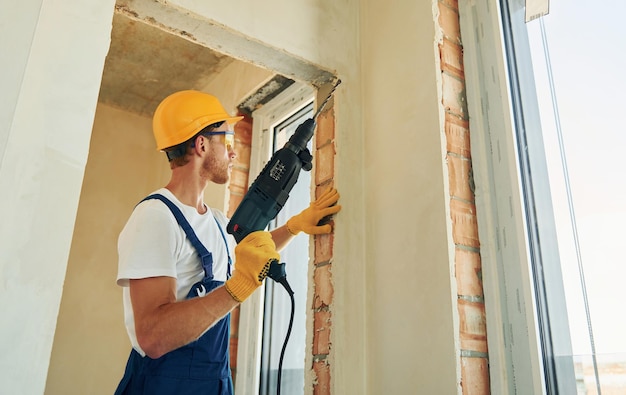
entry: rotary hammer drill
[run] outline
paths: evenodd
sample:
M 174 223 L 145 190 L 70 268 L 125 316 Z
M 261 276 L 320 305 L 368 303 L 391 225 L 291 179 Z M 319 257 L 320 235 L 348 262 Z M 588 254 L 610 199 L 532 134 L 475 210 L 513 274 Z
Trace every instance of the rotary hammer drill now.
M 306 120 L 296 128 L 294 133 L 283 147 L 276 151 L 252 184 L 227 225 L 227 232 L 233 235 L 238 243 L 249 234 L 255 231 L 262 230 L 273 220 L 283 207 L 289 197 L 289 193 L 297 181 L 301 170 L 310 171 L 312 167 L 312 156 L 307 146 L 314 133 L 317 118 L 342 80 L 338 80 L 312 118 Z M 291 294 L 291 290 L 286 280 L 285 265 L 273 260 L 270 266 L 268 277 L 282 284 Z

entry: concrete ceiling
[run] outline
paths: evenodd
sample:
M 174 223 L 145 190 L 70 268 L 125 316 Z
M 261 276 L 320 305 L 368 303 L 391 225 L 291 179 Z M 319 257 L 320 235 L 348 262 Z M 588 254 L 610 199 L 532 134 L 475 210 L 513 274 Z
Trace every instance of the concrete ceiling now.
M 106 60 L 101 84 L 99 102 L 141 115 L 151 117 L 159 102 L 169 94 L 179 90 L 188 89 L 204 90 L 211 83 L 213 87 L 225 70 L 243 62 L 195 43 L 179 34 L 175 34 L 148 23 L 136 20 L 122 13 L 115 12 L 113 19 L 110 48 Z M 278 80 L 279 92 L 293 81 L 270 72 L 268 78 L 268 70 L 257 78 L 258 89 L 241 98 L 245 106 L 250 107 L 250 97 L 257 104 L 268 101 L 268 86 L 276 87 Z M 269 90 L 272 97 L 277 94 L 277 89 L 273 88 Z

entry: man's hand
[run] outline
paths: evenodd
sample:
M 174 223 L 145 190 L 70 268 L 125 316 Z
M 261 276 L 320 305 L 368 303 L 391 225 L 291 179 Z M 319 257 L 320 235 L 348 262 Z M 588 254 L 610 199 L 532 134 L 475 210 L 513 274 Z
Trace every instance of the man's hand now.
M 340 196 L 336 189 L 332 188 L 323 193 L 318 199 L 311 203 L 309 207 L 287 221 L 287 229 L 291 234 L 296 235 L 302 231 L 308 234 L 313 235 L 330 233 L 332 230 L 331 224 L 318 224 L 325 217 L 335 214 L 341 210 L 341 206 L 336 204 Z
M 240 303 L 249 297 L 262 283 L 268 274 L 270 263 L 274 260 L 280 260 L 280 256 L 270 233 L 263 231 L 259 231 L 248 234 L 235 248 L 236 266 L 235 270 L 231 278 L 225 282 L 225 286 L 232 297 Z

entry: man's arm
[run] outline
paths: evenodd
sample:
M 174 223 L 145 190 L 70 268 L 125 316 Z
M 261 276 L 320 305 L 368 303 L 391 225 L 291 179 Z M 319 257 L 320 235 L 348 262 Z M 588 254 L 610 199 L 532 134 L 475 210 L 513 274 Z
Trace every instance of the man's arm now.
M 130 294 L 135 320 L 135 330 L 138 343 L 147 355 L 152 358 L 157 358 L 168 352 L 183 346 L 199 338 L 205 331 L 216 323 L 239 304 L 228 292 L 224 287 L 217 288 L 205 296 L 176 302 L 176 279 L 169 277 L 153 277 L 136 280 L 130 280 Z
M 237 266 L 231 278 L 227 280 L 223 286 L 215 289 L 203 297 L 198 297 L 176 302 L 176 280 L 171 277 L 155 277 L 130 280 L 130 295 L 135 321 L 135 331 L 139 345 L 149 357 L 156 358 L 198 339 L 201 335 L 240 303 L 247 298 L 261 285 L 267 275 L 271 260 L 281 260 L 270 233 L 259 231 L 247 235 L 235 248 Z
M 282 251 L 289 243 L 295 236 L 293 233 L 289 232 L 286 225 L 274 229 L 270 232 L 274 241 L 276 245 L 277 251 Z

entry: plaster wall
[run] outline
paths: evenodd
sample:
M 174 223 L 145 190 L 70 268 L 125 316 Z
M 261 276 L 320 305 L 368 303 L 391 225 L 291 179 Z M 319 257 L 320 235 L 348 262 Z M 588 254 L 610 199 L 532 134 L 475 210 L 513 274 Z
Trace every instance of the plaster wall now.
M 88 2 L 47 0 L 30 2 L 9 2 L 3 5 L 0 14 L 1 37 L 0 42 L 3 61 L 0 102 L 0 226 L 0 310 L 2 317 L 0 328 L 0 393 L 15 394 L 41 394 L 44 388 L 80 191 L 104 60 L 109 43 L 113 1 Z
M 361 21 L 363 101 L 364 167 L 365 226 L 367 237 L 365 242 L 367 279 L 364 291 L 367 302 L 367 394 L 390 393 L 457 394 L 457 380 L 452 288 L 453 282 L 450 265 L 446 189 L 447 177 L 444 173 L 440 113 L 438 60 L 434 51 L 435 31 L 431 1 L 395 1 L 393 8 L 379 1 L 363 1 Z M 340 172 L 337 177 L 342 180 L 346 175 Z
M 67 271 L 46 387 L 46 394 L 95 394 L 114 393 L 116 381 L 121 378 L 130 347 L 123 320 L 121 289 L 115 285 L 117 270 L 117 237 L 136 203 L 149 193 L 167 183 L 170 173 L 169 166 L 163 154 L 156 151 L 151 131 L 151 119 L 99 104 L 94 121 L 89 158 L 86 168 Z
M 337 216 L 333 260 L 334 305 L 331 357 L 332 393 L 457 393 L 450 265 L 442 150 L 432 0 L 399 0 L 392 6 L 368 0 L 290 2 L 274 0 L 264 2 L 203 0 L 177 0 L 167 4 L 191 10 L 231 29 L 333 72 L 344 81 L 336 93 L 336 135 L 335 182 L 342 195 L 343 211 Z M 108 43 L 112 3 L 59 5 L 57 1 L 47 0 L 44 5 L 55 5 L 54 17 L 46 18 L 52 11 L 43 6 L 30 57 L 27 61 L 21 51 L 25 81 L 7 105 L 17 104 L 6 153 L 0 172 L 2 190 L 23 189 L 25 179 L 34 185 L 24 194 L 17 192 L 8 205 L 2 204 L 3 240 L 20 241 L 18 235 L 31 234 L 25 243 L 14 243 L 2 264 L 4 293 L 9 279 L 13 283 L 7 304 L 15 324 L 2 329 L 2 342 L 12 341 L 9 354 L 2 356 L 2 383 L 14 393 L 41 393 L 45 381 L 64 274 L 87 154 L 98 86 Z M 66 57 L 56 56 L 65 67 L 43 78 L 28 78 L 33 69 L 41 74 L 56 64 L 36 42 L 39 34 L 43 44 L 51 45 Z M 48 151 L 44 140 L 51 129 L 26 127 L 33 113 L 26 106 L 33 106 L 41 127 L 50 117 L 59 147 Z M 113 312 L 99 306 L 81 306 L 94 323 Z M 47 154 L 45 163 L 38 162 L 42 156 L 21 158 L 22 146 L 34 147 Z M 51 262 L 50 274 L 26 262 Z M 17 214 L 34 208 L 37 215 L 26 222 Z M 102 204 L 96 193 L 84 201 L 96 206 Z M 126 217 L 135 200 L 128 197 L 122 217 Z M 56 113 L 45 110 L 52 103 L 48 99 L 56 99 Z M 6 380 L 3 376 L 21 371 L 27 374 Z M 77 47 L 54 47 L 75 39 Z M 59 11 L 72 7 L 72 12 L 57 19 Z M 109 273 L 106 284 L 117 292 Z M 82 285 L 76 285 L 75 295 L 85 292 Z M 46 238 L 46 253 L 37 243 Z M 24 310 L 34 313 L 36 320 L 23 314 Z M 27 302 L 16 308 L 9 301 Z M 32 358 L 39 360 L 33 371 Z M 110 326 L 118 332 L 120 323 Z M 18 333 L 25 324 L 27 333 Z M 68 63 L 75 72 L 67 73 Z M 36 295 L 44 287 L 45 295 Z M 109 383 L 102 393 L 109 393 Z

